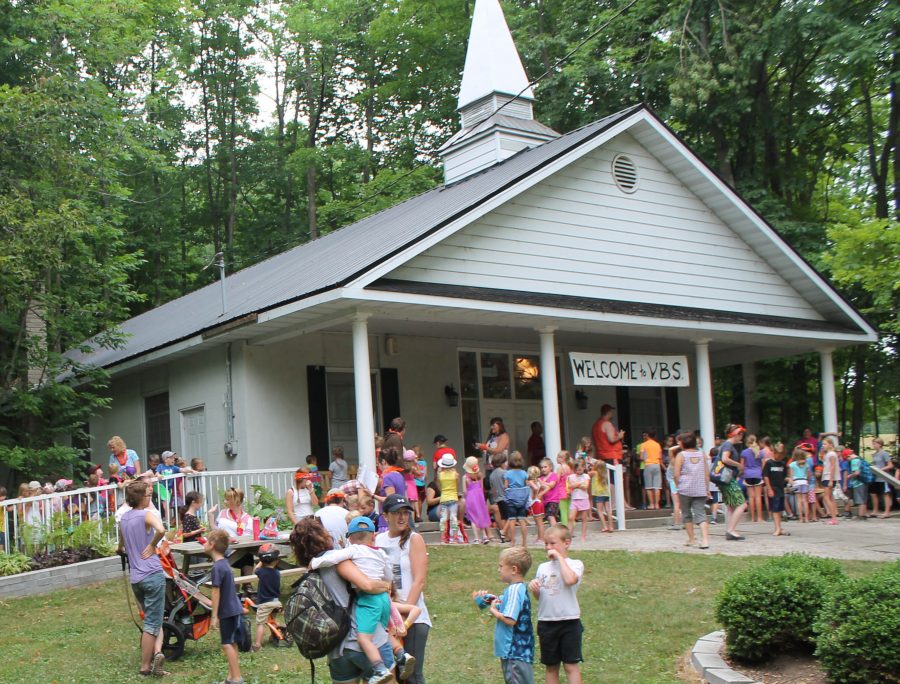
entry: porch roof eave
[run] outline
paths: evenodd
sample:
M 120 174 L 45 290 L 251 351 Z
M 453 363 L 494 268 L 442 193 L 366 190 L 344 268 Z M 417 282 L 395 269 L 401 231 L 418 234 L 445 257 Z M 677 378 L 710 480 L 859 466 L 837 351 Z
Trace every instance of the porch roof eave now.
M 436 326 L 447 326 L 447 332 L 462 331 L 456 337 L 462 341 L 503 341 L 505 333 L 510 342 L 522 341 L 521 332 L 550 327 L 572 340 L 588 340 L 587 336 L 601 337 L 598 347 L 659 351 L 661 347 L 684 352 L 698 339 L 709 340 L 713 365 L 719 366 L 746 361 L 773 358 L 876 341 L 873 335 L 841 329 L 811 331 L 805 328 L 633 314 L 621 312 L 595 311 L 534 303 L 500 301 L 360 287 L 335 289 L 325 295 L 298 301 L 261 313 L 246 325 L 212 331 L 124 361 L 109 368 L 115 374 L 168 361 L 229 342 L 245 340 L 255 346 L 267 346 L 318 331 L 348 331 L 356 312 L 369 313 L 369 332 L 432 336 Z M 482 334 L 494 328 L 495 334 Z

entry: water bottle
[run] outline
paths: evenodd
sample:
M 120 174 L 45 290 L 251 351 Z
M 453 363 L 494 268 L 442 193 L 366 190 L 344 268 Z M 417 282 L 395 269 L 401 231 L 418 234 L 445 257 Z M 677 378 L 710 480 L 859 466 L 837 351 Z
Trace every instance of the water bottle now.
M 479 609 L 484 609 L 491 605 L 495 601 L 497 597 L 492 594 L 486 594 L 482 595 L 477 595 L 474 600 Z

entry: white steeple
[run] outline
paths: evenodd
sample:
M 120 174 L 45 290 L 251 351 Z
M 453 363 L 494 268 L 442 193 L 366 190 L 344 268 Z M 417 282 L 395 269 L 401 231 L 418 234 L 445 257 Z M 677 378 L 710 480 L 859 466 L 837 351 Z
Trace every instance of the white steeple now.
M 445 183 L 451 183 L 489 167 L 525 149 L 541 144 L 558 136 L 556 132 L 534 119 L 532 105 L 534 95 L 498 0 L 476 0 L 458 104 L 463 127 L 438 150 L 444 161 Z
M 533 93 L 498 0 L 476 0 L 458 103 L 458 110 L 488 95 L 500 93 L 514 96 L 522 92 L 521 98 L 534 100 Z

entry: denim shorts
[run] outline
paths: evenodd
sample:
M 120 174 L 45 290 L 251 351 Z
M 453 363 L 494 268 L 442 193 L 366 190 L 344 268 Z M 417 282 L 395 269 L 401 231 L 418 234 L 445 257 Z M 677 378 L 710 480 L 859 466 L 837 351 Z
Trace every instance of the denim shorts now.
M 144 620 L 143 631 L 154 636 L 158 635 L 162 626 L 165 601 L 165 586 L 166 580 L 163 571 L 158 571 L 131 585 L 133 591 L 144 613 Z
M 506 519 L 511 520 L 523 520 L 527 519 L 528 512 L 527 507 L 523 504 L 512 503 L 507 500 L 507 514 Z
M 343 683 L 356 682 L 371 671 L 371 665 L 363 652 L 345 649 L 340 657 L 329 661 L 328 664 L 330 676 L 332 681 L 339 684 Z M 389 669 L 395 664 L 390 642 L 386 643 L 379 647 L 379 652 L 386 668 Z

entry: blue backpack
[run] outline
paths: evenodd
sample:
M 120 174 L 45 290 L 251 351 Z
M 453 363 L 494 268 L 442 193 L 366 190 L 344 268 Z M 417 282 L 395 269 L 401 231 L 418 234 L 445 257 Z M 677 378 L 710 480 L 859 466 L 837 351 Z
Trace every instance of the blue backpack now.
M 868 461 L 864 457 L 859 457 L 860 463 L 858 479 L 865 484 L 869 484 L 875 481 L 875 476 Z

